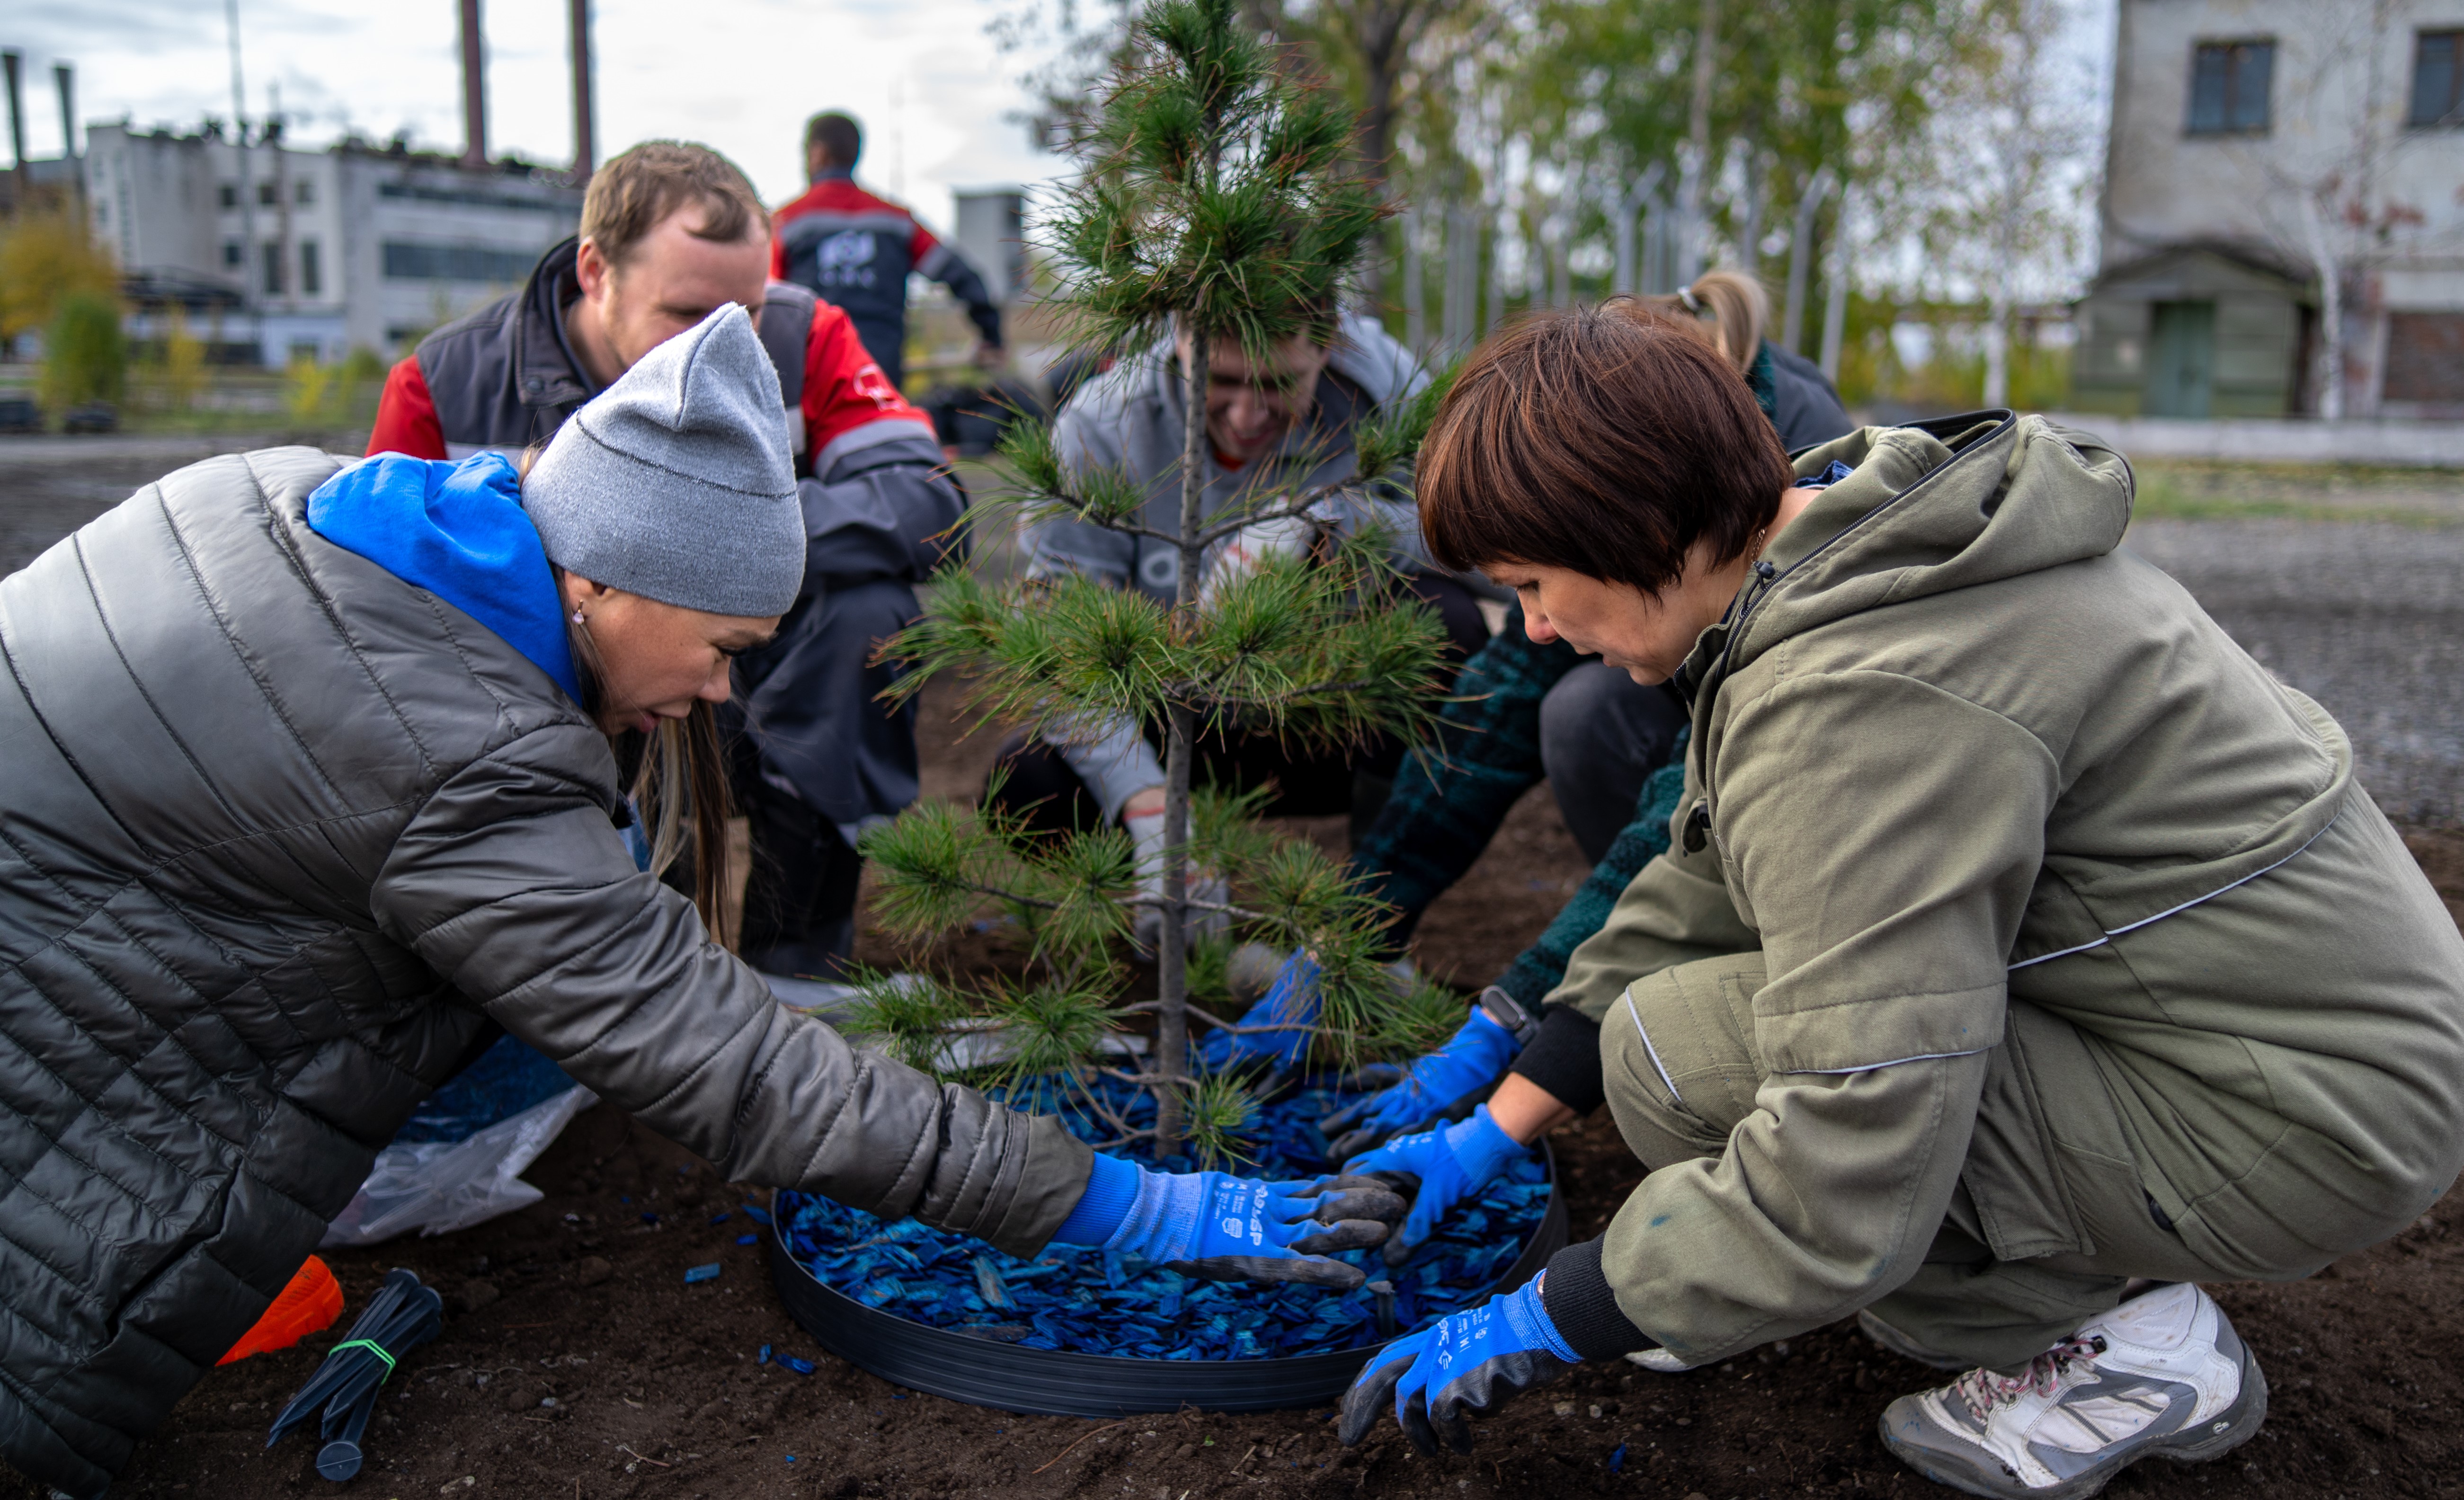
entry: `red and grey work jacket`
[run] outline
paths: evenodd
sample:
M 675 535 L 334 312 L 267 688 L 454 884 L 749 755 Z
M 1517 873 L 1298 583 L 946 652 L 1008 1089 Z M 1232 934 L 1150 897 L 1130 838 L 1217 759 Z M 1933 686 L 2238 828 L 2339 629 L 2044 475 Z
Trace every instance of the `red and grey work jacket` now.
M 910 210 L 862 189 L 845 171 L 831 170 L 817 178 L 808 193 L 773 213 L 773 276 L 806 288 L 848 312 L 864 343 L 895 384 L 902 378 L 909 273 L 942 282 L 965 305 L 983 341 L 998 347 L 1002 342 L 1001 313 L 977 271 L 917 223 Z
M 547 442 L 574 411 L 598 392 L 566 342 L 562 313 L 580 292 L 574 272 L 579 240 L 567 240 L 545 254 L 523 289 L 433 332 L 389 372 L 367 452 L 453 459 L 491 450 L 514 453 Z M 793 284 L 772 283 L 756 327 L 779 375 L 800 474 L 828 478 L 841 458 L 887 443 L 928 467 L 941 459 L 930 418 L 908 403 L 861 342 L 847 313 Z

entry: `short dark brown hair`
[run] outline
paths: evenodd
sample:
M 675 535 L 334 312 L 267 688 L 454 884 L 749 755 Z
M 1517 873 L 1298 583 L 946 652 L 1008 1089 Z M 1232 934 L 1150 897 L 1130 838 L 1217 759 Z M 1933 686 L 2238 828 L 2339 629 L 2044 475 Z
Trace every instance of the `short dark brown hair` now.
M 582 212 L 581 232 L 612 266 L 624 263 L 642 239 L 679 209 L 697 205 L 704 210 L 703 223 L 690 231 L 695 237 L 723 244 L 750 239 L 758 229 L 766 233 L 768 213 L 746 175 L 725 157 L 706 146 L 690 143 L 653 140 L 634 146 L 605 163 L 591 177 Z
M 1630 298 L 1532 317 L 1474 351 L 1448 394 L 1421 450 L 1417 483 L 1422 534 L 1435 559 L 1459 572 L 1504 562 L 1558 566 L 1656 594 L 1679 579 L 1691 547 L 1706 541 L 1722 562 L 1739 556 L 1771 521 L 1793 475 L 1785 452 L 1742 375 L 1707 341 Z
M 853 118 L 842 112 L 832 111 L 815 115 L 806 121 L 803 143 L 808 153 L 819 146 L 836 165 L 852 169 L 860 159 L 862 147 L 861 128 Z

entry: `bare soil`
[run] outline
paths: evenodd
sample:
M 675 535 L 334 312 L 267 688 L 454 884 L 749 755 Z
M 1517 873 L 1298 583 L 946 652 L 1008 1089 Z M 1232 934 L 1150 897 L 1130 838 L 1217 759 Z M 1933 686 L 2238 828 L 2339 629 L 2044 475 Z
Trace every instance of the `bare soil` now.
M 1753 1496 L 1941 1494 L 1883 1452 L 1874 1423 L 1888 1400 L 1942 1378 L 1880 1351 L 1843 1323 L 1696 1374 L 1661 1377 L 1620 1363 L 1586 1367 L 1485 1424 L 1474 1456 L 1420 1459 L 1387 1426 L 1356 1452 L 1336 1445 L 1327 1410 L 1225 1417 L 1194 1413 L 1114 1422 L 1011 1415 L 899 1390 L 824 1353 L 780 1308 L 740 1204 L 767 1195 L 721 1182 L 709 1165 L 604 1107 L 585 1113 L 530 1173 L 545 1202 L 468 1232 L 329 1255 L 356 1314 L 387 1267 L 408 1266 L 451 1297 L 443 1336 L 407 1358 L 368 1434 L 369 1468 L 348 1492 L 389 1500 L 456 1497 L 1083 1496 L 1434 1497 L 1618 1493 L 1694 1500 Z M 2459 1489 L 2464 1388 L 2464 1195 L 2454 1195 L 2405 1234 L 2300 1283 L 2213 1288 L 2268 1367 L 2274 1416 L 2258 1439 L 2214 1466 L 2143 1465 L 2111 1487 L 2113 1496 L 2283 1497 L 2434 1495 Z M 314 1473 L 312 1439 L 264 1448 L 271 1418 L 342 1334 L 341 1324 L 302 1346 L 210 1372 L 138 1453 L 114 1495 L 252 1499 L 338 1492 Z M 1485 858 L 1420 927 L 1420 961 L 1467 983 L 1481 983 L 1548 921 L 1583 871 L 1544 788 L 1525 799 Z M 1595 1235 L 1641 1174 L 1603 1114 L 1556 1139 L 1576 1236 Z M 968 795 L 991 754 L 989 737 L 957 739 L 937 701 L 926 736 L 927 795 Z M 2464 918 L 2464 832 L 2422 831 L 2411 847 Z M 755 1362 L 762 1343 L 818 1364 L 809 1377 Z M 30 1500 L 41 1491 L 0 1477 L 0 1500 Z M 718 1279 L 688 1287 L 685 1269 L 715 1261 Z M 996 933 L 974 961 L 999 963 Z M 1306 830 L 1339 841 L 1338 819 Z M 893 958 L 869 934 L 868 956 Z

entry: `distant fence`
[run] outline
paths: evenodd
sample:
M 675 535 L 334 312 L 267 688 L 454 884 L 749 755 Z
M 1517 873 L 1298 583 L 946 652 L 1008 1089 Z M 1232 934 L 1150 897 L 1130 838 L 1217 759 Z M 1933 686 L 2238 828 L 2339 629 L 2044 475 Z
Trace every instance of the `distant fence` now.
M 2343 464 L 2464 469 L 2464 423 L 2431 421 L 2214 419 L 2127 418 L 2104 414 L 2047 412 L 2049 421 L 2099 435 L 2132 458 L 2212 460 L 2242 462 Z

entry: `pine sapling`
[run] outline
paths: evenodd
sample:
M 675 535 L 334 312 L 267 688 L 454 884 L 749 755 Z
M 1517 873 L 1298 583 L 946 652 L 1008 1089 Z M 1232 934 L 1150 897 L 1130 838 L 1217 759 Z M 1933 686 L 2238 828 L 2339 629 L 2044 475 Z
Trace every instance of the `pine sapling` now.
M 1392 914 L 1359 893 L 1340 864 L 1307 843 L 1273 836 L 1256 819 L 1261 800 L 1197 786 L 1199 743 L 1211 736 L 1264 735 L 1313 752 L 1358 748 L 1382 734 L 1418 741 L 1430 726 L 1443 638 L 1433 615 L 1400 591 L 1392 543 L 1411 463 L 1442 392 L 1433 382 L 1356 430 L 1349 476 L 1302 491 L 1258 483 L 1215 515 L 1207 512 L 1206 395 L 1211 363 L 1233 347 L 1257 368 L 1298 336 L 1326 346 L 1337 336 L 1338 296 L 1387 210 L 1352 162 L 1353 116 L 1237 24 L 1235 0 L 1152 0 L 1109 96 L 1077 145 L 1083 169 L 1066 192 L 1052 234 L 1064 305 L 1084 346 L 1111 350 L 1181 349 L 1184 448 L 1173 480 L 1069 463 L 1047 426 L 1021 423 L 1001 449 L 1009 484 L 970 516 L 979 528 L 1078 523 L 1168 547 L 1178 562 L 1171 604 L 1067 572 L 999 584 L 960 569 L 938 577 L 924 617 L 891 648 L 913 666 L 898 691 L 911 695 L 944 670 L 968 679 L 970 707 L 1055 742 L 1131 725 L 1162 739 L 1165 798 L 1159 885 L 1117 827 L 1042 836 L 999 811 L 922 805 L 864 842 L 882 877 L 875 914 L 894 933 L 915 938 L 955 930 L 990 907 L 1012 918 L 1030 942 L 1029 977 L 965 994 L 939 984 L 875 985 L 858 1022 L 923 1067 L 985 1073 L 1021 1091 L 1055 1079 L 1122 1142 L 1149 1138 L 1155 1157 L 1228 1155 L 1253 1106 L 1238 1078 L 1188 1076 L 1192 999 L 1213 1004 L 1230 934 L 1306 953 L 1322 994 L 1313 1045 L 1331 1062 L 1417 1034 L 1429 1004 L 1397 1003 L 1379 934 Z M 1121 1004 L 1139 909 L 1159 911 L 1155 1001 Z M 1140 1066 L 1104 1050 L 1118 1019 L 1151 1009 L 1154 1044 Z M 1139 1127 L 1093 1083 L 1102 1074 L 1152 1095 L 1155 1123 Z M 972 1052 L 955 1042 L 990 1024 L 1001 1040 Z M 1228 548 L 1259 537 L 1276 540 L 1225 565 Z M 1196 1009 L 1207 1025 L 1241 1029 L 1228 1016 Z

